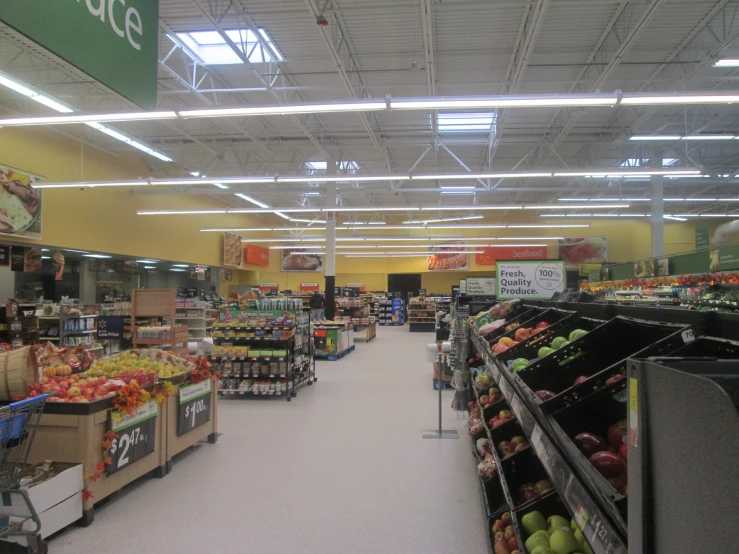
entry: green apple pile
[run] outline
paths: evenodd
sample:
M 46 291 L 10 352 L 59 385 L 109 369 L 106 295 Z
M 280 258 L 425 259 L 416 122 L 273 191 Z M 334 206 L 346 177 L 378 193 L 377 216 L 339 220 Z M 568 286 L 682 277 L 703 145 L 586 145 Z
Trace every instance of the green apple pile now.
M 537 353 L 537 357 L 540 359 L 545 357 L 558 350 L 575 340 L 587 334 L 587 331 L 580 329 L 575 329 L 570 334 L 568 338 L 558 336 L 553 339 L 549 346 L 540 347 Z M 518 358 L 512 362 L 511 369 L 512 373 L 517 373 L 526 369 L 531 363 L 531 361 L 525 358 Z M 566 362 L 570 361 L 580 354 L 576 354 L 564 361 L 559 365 L 565 365 Z
M 574 520 L 568 522 L 563 516 L 553 515 L 546 519 L 539 511 L 533 511 L 522 516 L 521 523 L 528 536 L 525 542 L 525 548 L 529 554 L 593 554 Z

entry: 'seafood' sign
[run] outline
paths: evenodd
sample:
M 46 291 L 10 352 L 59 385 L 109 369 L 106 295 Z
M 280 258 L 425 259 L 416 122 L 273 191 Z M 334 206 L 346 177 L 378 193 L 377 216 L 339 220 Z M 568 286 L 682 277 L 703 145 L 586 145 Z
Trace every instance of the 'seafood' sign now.
M 555 292 L 562 292 L 566 287 L 566 270 L 564 261 L 554 260 L 550 261 L 508 262 L 498 262 L 496 266 L 497 282 L 497 298 L 501 300 L 512 299 L 549 300 Z

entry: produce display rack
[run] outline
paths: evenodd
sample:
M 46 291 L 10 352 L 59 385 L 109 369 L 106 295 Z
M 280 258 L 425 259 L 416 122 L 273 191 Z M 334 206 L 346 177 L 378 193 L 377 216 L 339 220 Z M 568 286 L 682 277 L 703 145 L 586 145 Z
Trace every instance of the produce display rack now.
M 540 416 L 531 410 L 507 371 L 501 368 L 485 342 L 474 335 L 472 341 L 476 351 L 481 355 L 486 369 L 491 373 L 493 381 L 501 391 L 503 399 L 487 410 L 486 414 L 508 408 L 516 418 L 491 430 L 483 415 L 483 422 L 491 440 L 507 508 L 511 514 L 519 545 L 523 546 L 526 538 L 520 520 L 523 515 L 540 507 L 548 506 L 540 511 L 552 516 L 557 510 L 557 494 L 561 499 L 570 519 L 574 519 L 587 539 L 590 547 L 595 554 L 627 554 L 626 528 L 613 520 L 609 510 L 604 507 L 602 499 L 591 491 L 584 476 L 574 469 L 547 430 L 548 426 Z M 511 432 L 505 426 L 519 428 L 531 447 L 510 456 L 503 461 L 499 459 L 496 445 L 502 440 L 501 433 Z M 520 500 L 514 488 L 524 477 L 532 482 L 547 477 L 554 489 L 526 502 Z
M 316 322 L 312 324 L 312 330 L 314 345 L 314 357 L 326 359 L 330 361 L 335 361 L 344 357 L 354 351 L 355 347 L 353 343 L 353 325 L 349 322 Z
M 231 398 L 261 398 L 284 397 L 288 401 L 297 396 L 297 390 L 304 385 L 310 386 L 317 381 L 313 348 L 313 344 L 310 338 L 310 326 L 309 315 L 301 310 L 275 310 L 275 314 L 291 314 L 295 322 L 294 326 L 261 327 L 245 325 L 222 328 L 215 327 L 217 331 L 254 334 L 255 336 L 213 336 L 216 347 L 243 346 L 261 354 L 250 356 L 248 351 L 242 354 L 222 354 L 213 356 L 214 369 L 221 374 L 220 386 L 217 394 Z M 251 315 L 266 314 L 270 310 L 229 310 L 230 317 L 247 317 Z M 274 349 L 280 352 L 284 350 L 286 354 L 273 354 Z M 275 338 L 267 337 L 266 333 L 271 333 Z M 265 334 L 262 338 L 255 335 Z M 279 338 L 274 335 L 279 332 Z

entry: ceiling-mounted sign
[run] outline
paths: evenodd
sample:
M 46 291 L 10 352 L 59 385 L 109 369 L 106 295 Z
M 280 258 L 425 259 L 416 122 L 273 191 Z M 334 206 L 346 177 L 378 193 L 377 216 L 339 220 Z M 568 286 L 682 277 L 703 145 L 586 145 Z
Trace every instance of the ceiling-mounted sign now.
M 1 0 L 0 5 L 0 20 L 134 103 L 147 110 L 157 108 L 157 88 L 159 17 L 159 0 L 16 0 Z
M 496 293 L 496 279 L 493 277 L 468 277 L 466 280 L 466 294 L 470 296 L 494 296 Z
M 269 249 L 253 244 L 246 244 L 244 248 L 244 263 L 263 266 L 269 266 Z
M 301 291 L 319 291 L 320 289 L 319 283 L 315 282 L 302 282 L 299 287 Z
M 566 273 L 565 262 L 560 260 L 551 260 L 540 262 L 536 261 L 520 262 L 498 262 L 496 266 L 497 284 L 497 300 L 505 300 L 514 298 L 536 300 L 549 300 L 555 292 L 562 292 L 566 287 Z

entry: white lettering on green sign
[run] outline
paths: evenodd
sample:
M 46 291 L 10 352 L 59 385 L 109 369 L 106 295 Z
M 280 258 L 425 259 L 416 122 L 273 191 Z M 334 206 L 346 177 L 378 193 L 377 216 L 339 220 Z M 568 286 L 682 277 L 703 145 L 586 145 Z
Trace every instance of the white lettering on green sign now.
M 143 36 L 143 27 L 141 17 L 138 11 L 134 7 L 129 7 L 125 12 L 125 17 L 118 20 L 123 22 L 123 29 L 117 22 L 115 8 L 119 2 L 124 10 L 126 6 L 126 0 L 85 0 L 87 8 L 90 14 L 100 19 L 104 24 L 106 20 L 106 13 L 113 32 L 122 38 L 126 38 L 131 46 L 136 50 L 141 50 L 141 45 L 135 38 L 136 34 L 139 37 Z M 82 0 L 76 0 L 80 4 Z

